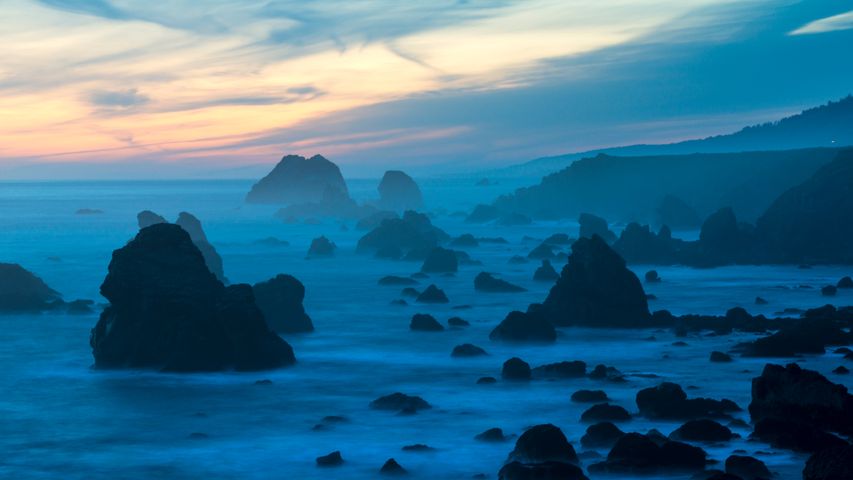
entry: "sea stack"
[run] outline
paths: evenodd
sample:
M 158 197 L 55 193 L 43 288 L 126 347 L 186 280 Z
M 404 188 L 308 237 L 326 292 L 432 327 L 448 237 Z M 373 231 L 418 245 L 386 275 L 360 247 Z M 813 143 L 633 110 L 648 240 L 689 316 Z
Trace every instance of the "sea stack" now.
M 380 208 L 394 211 L 417 210 L 423 206 L 423 200 L 421 191 L 415 181 L 408 175 L 402 171 L 394 170 L 386 171 L 378 187 L 380 197 L 379 204 Z
M 319 203 L 329 196 L 329 191 L 336 191 L 345 196 L 349 196 L 347 186 L 337 165 L 320 155 L 307 158 L 297 155 L 288 155 L 283 157 L 270 173 L 256 183 L 245 198 L 248 203 L 269 204 L 284 204 Z

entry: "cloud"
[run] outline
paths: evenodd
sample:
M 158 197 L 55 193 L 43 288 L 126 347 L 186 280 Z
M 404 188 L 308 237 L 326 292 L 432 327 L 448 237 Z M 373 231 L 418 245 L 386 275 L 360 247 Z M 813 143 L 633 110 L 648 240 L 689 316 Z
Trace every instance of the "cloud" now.
M 124 90 L 101 90 L 90 92 L 89 96 L 89 100 L 94 106 L 108 108 L 129 108 L 144 105 L 150 102 L 150 97 L 140 93 L 134 88 Z
M 38 2 L 46 6 L 71 13 L 89 15 L 116 20 L 121 20 L 129 18 L 128 14 L 112 5 L 109 1 L 105 0 L 38 0 Z
M 839 31 L 853 29 L 853 11 L 848 12 L 824 18 L 810 22 L 790 32 L 789 35 L 799 35 L 823 33 Z

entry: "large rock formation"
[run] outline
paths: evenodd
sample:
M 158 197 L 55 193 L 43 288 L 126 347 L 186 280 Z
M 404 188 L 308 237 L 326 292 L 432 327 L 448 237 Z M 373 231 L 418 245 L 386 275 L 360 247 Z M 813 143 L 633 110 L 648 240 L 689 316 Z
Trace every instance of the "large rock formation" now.
M 578 219 L 579 227 L 579 236 L 582 238 L 590 238 L 596 235 L 602 238 L 608 243 L 612 243 L 616 238 L 614 233 L 610 231 L 606 219 L 589 213 L 581 213 Z
M 180 212 L 178 218 L 175 223 L 188 232 L 193 242 L 203 255 L 206 265 L 217 278 L 224 283 L 227 283 L 224 273 L 222 259 L 211 243 L 210 244 L 203 230 L 201 222 L 193 215 L 187 212 Z
M 600 327 L 636 327 L 649 326 L 651 318 L 648 308 L 646 296 L 640 281 L 635 274 L 626 268 L 625 261 L 597 235 L 590 238 L 581 238 L 573 244 L 571 255 L 559 278 L 542 305 L 542 311 L 550 322 L 557 326 L 578 325 Z
M 619 438 L 608 454 L 605 461 L 590 466 L 590 472 L 609 473 L 613 474 L 624 473 L 646 475 L 660 474 L 664 475 L 676 473 L 696 472 L 704 469 L 707 455 L 705 451 L 698 447 L 675 441 L 663 441 L 660 445 L 653 440 L 650 435 L 644 435 L 637 433 L 627 433 Z
M 501 279 L 495 277 L 487 272 L 481 272 L 474 278 L 474 288 L 478 291 L 496 293 L 507 293 L 524 292 L 526 289 Z
M 720 209 L 708 217 L 702 225 L 699 240 L 699 246 L 701 259 L 698 263 L 706 263 L 710 265 L 715 265 L 731 263 L 744 263 L 754 259 L 752 252 L 752 237 L 751 226 L 739 223 L 732 208 L 726 207 Z
M 636 403 L 641 414 L 649 418 L 672 419 L 693 419 L 707 417 L 723 417 L 730 413 L 741 410 L 732 400 L 725 399 L 719 400 L 701 397 L 688 399 L 687 395 L 679 385 L 669 382 L 664 382 L 655 387 L 650 387 L 639 391 L 636 396 Z
M 528 312 L 514 311 L 510 312 L 500 324 L 494 328 L 490 334 L 490 340 L 496 340 L 518 342 L 555 342 L 557 334 L 553 325 L 547 321 L 542 313 L 534 309 Z
M 311 320 L 304 310 L 303 303 L 305 292 L 304 285 L 297 279 L 290 275 L 280 274 L 269 280 L 257 283 L 253 287 L 256 303 L 262 312 L 269 327 L 276 332 L 288 333 L 311 332 L 314 328 Z
M 701 217 L 695 210 L 680 198 L 674 195 L 665 195 L 659 205 L 656 212 L 658 217 L 657 219 L 660 225 L 665 225 L 672 228 L 693 228 L 701 225 Z
M 421 268 L 421 272 L 426 273 L 452 273 L 458 271 L 458 257 L 454 251 L 440 247 L 435 247 L 427 255 Z
M 404 172 L 395 170 L 386 171 L 378 187 L 380 197 L 379 204 L 380 208 L 399 211 L 420 209 L 423 205 L 422 193 L 414 180 Z
M 396 250 L 403 253 L 415 251 L 423 252 L 424 257 L 433 248 L 448 240 L 450 236 L 442 230 L 434 226 L 426 215 L 412 211 L 406 211 L 401 218 L 391 218 L 383 220 L 380 225 L 369 232 L 358 241 L 357 251 L 361 253 L 373 252 L 374 253 L 391 250 Z
M 41 279 L 18 264 L 0 263 L 0 313 L 11 313 L 38 312 L 50 309 L 62 302 L 60 294 L 51 288 Z
M 175 372 L 214 371 L 227 369 L 248 370 L 266 369 L 292 364 L 295 360 L 291 347 L 268 328 L 261 310 L 257 307 L 251 287 L 247 285 L 224 286 L 208 269 L 201 254 L 186 231 L 177 225 L 157 224 L 143 229 L 125 246 L 113 252 L 108 273 L 101 287 L 101 293 L 110 303 L 91 332 L 90 342 L 97 367 L 155 368 Z
M 256 183 L 246 197 L 246 201 L 250 203 L 283 204 L 308 203 L 321 202 L 329 190 L 338 191 L 348 196 L 348 189 L 339 169 L 335 164 L 320 155 L 316 155 L 308 159 L 297 155 L 288 155 L 283 157 L 270 173 Z
M 166 219 L 158 214 L 152 211 L 148 210 L 144 210 L 137 214 L 137 219 L 138 225 L 140 229 L 156 224 L 163 223 L 168 223 Z

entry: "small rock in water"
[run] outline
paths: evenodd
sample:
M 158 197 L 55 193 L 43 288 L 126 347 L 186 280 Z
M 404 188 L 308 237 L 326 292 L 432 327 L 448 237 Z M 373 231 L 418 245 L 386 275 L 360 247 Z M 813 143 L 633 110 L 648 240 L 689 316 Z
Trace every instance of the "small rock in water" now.
M 341 455 L 340 451 L 334 451 L 329 454 L 317 457 L 316 460 L 317 466 L 322 467 L 331 467 L 343 465 L 344 461 Z
M 402 466 L 397 463 L 395 459 L 391 458 L 390 457 L 380 469 L 379 473 L 383 475 L 395 476 L 404 475 L 408 473 Z
M 517 357 L 512 357 L 503 364 L 502 373 L 502 378 L 506 380 L 521 381 L 526 381 L 531 379 L 531 369 L 528 363 Z

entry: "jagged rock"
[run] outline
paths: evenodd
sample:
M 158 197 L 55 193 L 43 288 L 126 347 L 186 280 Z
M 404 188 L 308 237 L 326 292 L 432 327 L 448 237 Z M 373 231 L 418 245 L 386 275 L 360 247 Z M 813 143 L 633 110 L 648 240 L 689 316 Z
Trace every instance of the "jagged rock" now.
M 689 420 L 671 433 L 669 438 L 682 441 L 711 442 L 729 441 L 733 438 L 733 434 L 729 428 L 715 421 L 708 419 Z
M 773 475 L 762 461 L 750 456 L 730 455 L 725 462 L 725 470 L 727 474 L 738 476 L 744 480 L 769 480 Z
M 433 284 L 430 284 L 424 291 L 417 296 L 416 302 L 421 303 L 449 303 L 449 300 L 443 290 L 440 289 Z
M 454 251 L 440 247 L 436 247 L 431 250 L 427 256 L 421 268 L 421 272 L 426 273 L 439 273 L 458 272 L 458 259 Z
M 853 397 L 843 385 L 833 383 L 817 372 L 803 369 L 793 363 L 786 366 L 767 364 L 759 377 L 754 378 L 752 382 L 752 400 L 749 406 L 750 416 L 754 422 L 764 419 L 773 418 L 791 422 L 807 424 L 817 428 L 839 432 L 846 435 L 853 435 Z
M 571 400 L 575 402 L 589 403 L 593 403 L 606 402 L 608 399 L 607 395 L 604 391 L 600 390 L 578 390 L 571 395 Z
M 289 333 L 310 332 L 314 330 L 313 324 L 310 318 L 306 313 L 303 306 L 305 291 L 304 285 L 294 276 L 280 274 L 269 280 L 255 284 L 253 288 L 256 303 L 263 313 L 267 323 L 271 329 L 278 332 Z
M 538 259 L 542 260 L 555 259 L 556 257 L 553 246 L 545 243 L 542 243 L 536 247 L 528 253 L 527 258 L 532 259 Z
M 554 342 L 557 336 L 556 331 L 551 323 L 549 323 L 541 313 L 535 312 L 528 312 L 512 311 L 505 318 L 490 334 L 489 338 L 493 340 L 516 341 L 547 342 Z
M 406 211 L 401 218 L 391 218 L 383 220 L 378 226 L 363 236 L 358 242 L 357 251 L 361 253 L 374 252 L 391 249 L 395 249 L 406 252 L 419 251 L 427 252 L 441 243 L 449 239 L 449 234 L 434 226 L 426 215 L 412 211 Z
M 392 210 L 411 210 L 420 209 L 423 205 L 423 199 L 422 194 L 416 182 L 408 175 L 401 171 L 394 170 L 390 170 L 385 172 L 381 181 L 378 187 L 380 198 L 379 203 L 380 207 Z
M 297 155 L 287 155 L 274 167 L 272 171 L 255 184 L 247 195 L 246 201 L 250 203 L 281 204 L 292 204 L 320 202 L 328 190 L 334 190 L 348 196 L 347 186 L 338 166 L 318 154 L 308 159 Z
M 322 467 L 333 467 L 342 465 L 344 462 L 342 457 L 340 451 L 334 451 L 329 454 L 317 457 L 316 460 L 317 466 Z
M 502 428 L 491 428 L 473 437 L 477 440 L 487 442 L 504 442 L 509 438 L 503 434 Z
M 842 278 L 841 278 L 836 285 L 837 289 L 853 289 L 853 280 L 850 276 L 846 276 Z
M 850 341 L 850 335 L 843 331 L 837 320 L 850 314 L 846 311 L 840 311 L 829 305 L 824 307 L 809 310 L 804 314 L 803 319 L 783 326 L 780 330 L 772 335 L 759 338 L 752 342 L 737 345 L 738 350 L 742 351 L 744 356 L 755 357 L 786 357 L 810 353 L 825 353 L 825 346 L 845 344 Z
M 392 276 L 386 276 L 381 278 L 378 282 L 379 285 L 388 286 L 398 286 L 417 285 L 419 282 L 413 278 L 396 276 L 390 275 Z
M 703 398 L 688 399 L 686 394 L 679 385 L 669 382 L 663 382 L 657 386 L 644 389 L 638 392 L 636 396 L 636 402 L 641 414 L 649 418 L 672 419 L 689 419 L 705 417 L 720 417 L 732 412 L 741 410 L 735 403 L 728 399 L 718 400 Z
M 524 381 L 532 379 L 531 369 L 528 363 L 517 357 L 514 357 L 504 362 L 502 370 L 502 378 L 506 380 Z
M 379 410 L 388 410 L 406 412 L 416 412 L 420 410 L 428 409 L 432 408 L 430 404 L 418 396 L 408 395 L 398 392 L 375 399 L 369 405 L 371 408 Z
M 321 236 L 312 240 L 312 241 L 307 254 L 307 258 L 328 257 L 333 256 L 337 246 L 325 236 Z
M 384 463 L 379 472 L 381 475 L 392 476 L 397 476 L 406 475 L 408 471 L 398 464 L 395 459 L 391 458 Z
M 654 264 L 667 265 L 677 263 L 692 263 L 693 259 L 680 254 L 689 249 L 689 244 L 671 237 L 671 232 L 663 226 L 657 234 L 653 233 L 648 225 L 643 225 L 633 222 L 625 227 L 617 240 L 613 244 L 613 248 L 630 264 Z
M 163 223 L 168 223 L 165 218 L 149 210 L 145 210 L 137 213 L 137 221 L 139 229 L 142 229 L 152 225 Z
M 541 265 L 537 269 L 534 274 L 533 278 L 535 281 L 552 282 L 556 281 L 559 277 L 559 275 L 554 268 L 551 263 L 548 259 L 543 259 Z
M 486 351 L 480 347 L 475 345 L 466 343 L 466 344 L 457 345 L 452 351 L 451 356 L 454 357 L 466 357 L 483 356 L 488 355 Z
M 824 449 L 813 454 L 807 461 L 803 473 L 803 480 L 843 480 L 853 478 L 853 446 L 847 445 Z
M 210 244 L 203 230 L 201 222 L 196 217 L 189 213 L 181 211 L 175 223 L 188 232 L 193 242 L 201 252 L 204 258 L 205 263 L 212 273 L 223 283 L 227 283 L 224 273 L 222 259 L 212 244 Z
M 601 403 L 592 406 L 582 413 L 581 417 L 581 421 L 586 422 L 598 422 L 605 421 L 616 422 L 627 421 L 631 419 L 629 412 L 622 407 L 617 405 L 612 405 L 608 403 Z
M 723 352 L 715 351 L 710 352 L 710 362 L 722 363 L 731 362 L 733 357 Z
M 662 225 L 666 225 L 675 228 L 692 228 L 701 225 L 701 218 L 695 210 L 680 198 L 674 195 L 667 194 L 663 198 L 657 209 L 658 222 Z
M 478 291 L 494 293 L 508 293 L 523 292 L 527 290 L 504 280 L 496 278 L 487 272 L 481 272 L 474 278 L 474 288 Z
M 648 309 L 647 300 L 641 284 L 635 274 L 626 268 L 624 260 L 597 235 L 590 238 L 581 238 L 572 245 L 572 253 L 558 280 L 551 290 L 542 306 L 542 310 L 549 321 L 555 325 L 577 325 L 601 327 L 639 327 L 650 326 L 651 316 Z
M 618 439 L 608 454 L 606 461 L 589 466 L 590 472 L 613 473 L 647 474 L 668 473 L 679 473 L 700 471 L 704 469 L 707 455 L 701 448 L 674 441 L 667 441 L 660 446 L 649 437 L 638 433 L 627 433 Z
M 452 317 L 447 320 L 448 325 L 454 327 L 464 327 L 471 326 L 469 322 L 459 317 Z
M 619 429 L 616 425 L 608 421 L 592 424 L 586 429 L 586 433 L 582 436 L 580 441 L 582 446 L 586 448 L 612 448 L 618 439 L 622 437 L 625 433 Z
M 550 379 L 573 378 L 582 377 L 586 375 L 586 364 L 582 361 L 561 361 L 563 362 L 551 363 L 536 367 L 532 371 L 533 376 L 537 378 Z
M 201 254 L 186 231 L 177 225 L 157 224 L 143 229 L 125 246 L 113 252 L 108 274 L 101 287 L 101 293 L 110 303 L 91 332 L 90 342 L 97 367 L 159 368 L 168 371 L 213 371 L 231 368 L 239 370 L 257 370 L 287 365 L 296 362 L 291 347 L 268 328 L 260 309 L 256 305 L 252 289 L 249 285 L 224 286 L 208 269 Z
M 443 331 L 444 327 L 431 315 L 427 314 L 414 314 L 410 323 L 410 329 L 414 331 L 429 331 L 433 332 L 438 331 Z
M 450 241 L 450 246 L 463 248 L 468 247 L 475 247 L 479 246 L 479 242 L 473 235 L 469 234 L 464 234 Z
M 18 264 L 0 263 L 0 313 L 42 312 L 62 303 L 61 295 L 50 287 L 41 279 Z

